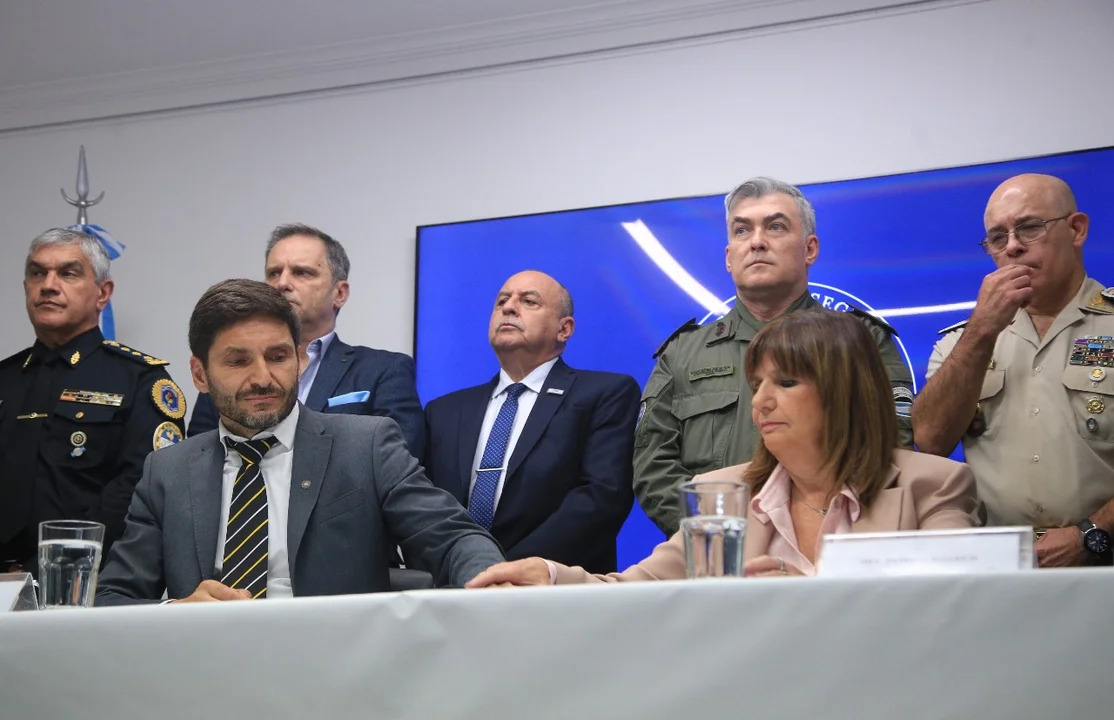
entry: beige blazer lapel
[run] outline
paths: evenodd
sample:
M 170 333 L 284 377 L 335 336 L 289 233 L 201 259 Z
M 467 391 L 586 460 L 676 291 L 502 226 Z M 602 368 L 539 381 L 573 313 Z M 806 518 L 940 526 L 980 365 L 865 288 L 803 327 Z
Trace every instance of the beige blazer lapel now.
M 889 478 L 877 495 L 872 505 L 861 513 L 858 521 L 853 523 L 851 531 L 856 533 L 871 532 L 889 532 L 902 529 L 903 511 L 905 496 L 905 489 L 897 486 L 897 481 L 901 471 L 894 465 Z M 916 527 L 916 518 L 912 517 L 913 527 Z

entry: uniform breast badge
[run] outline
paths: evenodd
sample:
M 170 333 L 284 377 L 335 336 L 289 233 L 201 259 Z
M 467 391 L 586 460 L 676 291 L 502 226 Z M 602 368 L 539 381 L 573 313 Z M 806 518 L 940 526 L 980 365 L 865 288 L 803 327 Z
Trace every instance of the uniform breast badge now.
M 1104 412 L 1105 408 L 1105 403 L 1101 398 L 1093 396 L 1087 399 L 1086 406 L 1087 411 L 1092 414 L 1100 414 Z
M 176 420 L 184 417 L 186 409 L 181 390 L 171 379 L 160 379 L 153 384 L 152 391 L 152 396 L 156 406 L 166 416 Z
M 70 441 L 73 448 L 70 453 L 71 458 L 80 458 L 86 451 L 85 445 L 87 441 L 87 437 L 85 433 L 81 431 L 74 431 L 70 437 Z

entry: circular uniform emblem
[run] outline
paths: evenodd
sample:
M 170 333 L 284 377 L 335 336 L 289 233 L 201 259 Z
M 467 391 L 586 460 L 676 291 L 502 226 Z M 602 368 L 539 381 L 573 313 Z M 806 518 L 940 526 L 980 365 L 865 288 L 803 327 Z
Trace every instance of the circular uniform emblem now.
M 184 417 L 186 410 L 185 403 L 180 389 L 171 379 L 160 379 L 152 386 L 152 396 L 156 406 L 165 415 L 173 419 L 180 419 Z
M 153 437 L 153 449 L 158 450 L 175 444 L 181 441 L 183 438 L 182 432 L 177 425 L 171 422 L 163 422 L 155 429 Z
M 85 445 L 87 441 L 87 437 L 85 433 L 81 431 L 74 431 L 70 437 L 71 446 L 77 447 Z
M 1091 371 L 1090 375 L 1090 379 L 1093 381 L 1098 382 L 1102 381 L 1106 376 L 1106 372 L 1105 368 L 1101 367 L 1094 367 Z
M 1086 408 L 1089 413 L 1094 414 L 1100 414 L 1104 412 L 1105 404 L 1101 398 L 1095 397 L 1089 397 L 1086 402 Z

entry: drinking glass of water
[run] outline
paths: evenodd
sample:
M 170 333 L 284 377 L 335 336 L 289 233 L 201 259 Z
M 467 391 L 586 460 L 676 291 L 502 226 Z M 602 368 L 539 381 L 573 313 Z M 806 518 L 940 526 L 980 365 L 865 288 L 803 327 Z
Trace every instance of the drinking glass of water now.
M 680 485 L 684 516 L 681 522 L 685 551 L 687 576 L 691 578 L 714 577 L 743 577 L 743 552 L 750 487 L 744 483 L 718 480 L 697 480 Z
M 56 520 L 39 523 L 39 570 L 40 604 L 42 609 L 92 607 L 95 594 L 105 529 L 104 525 L 96 522 L 76 520 Z

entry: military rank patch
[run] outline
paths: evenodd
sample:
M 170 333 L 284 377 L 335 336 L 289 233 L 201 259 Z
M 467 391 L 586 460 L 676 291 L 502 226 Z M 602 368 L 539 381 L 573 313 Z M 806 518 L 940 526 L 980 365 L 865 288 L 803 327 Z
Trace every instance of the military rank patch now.
M 155 404 L 162 413 L 173 419 L 180 419 L 184 417 L 186 410 L 185 403 L 180 388 L 170 379 L 160 379 L 153 384 L 152 395 Z
M 636 432 L 640 427 L 646 411 L 647 405 L 644 400 L 640 405 L 638 416 L 636 423 Z
M 911 418 L 911 410 L 914 398 L 912 391 L 907 387 L 899 385 L 895 385 L 892 389 L 896 413 L 900 417 L 907 418 Z
M 1069 364 L 1074 365 L 1093 367 L 1114 367 L 1114 336 L 1083 336 L 1075 339 L 1070 353 Z
M 183 438 L 182 433 L 176 424 L 168 421 L 162 423 L 156 427 L 153 437 L 153 449 L 157 451 L 164 448 L 179 443 Z
M 62 401 L 103 405 L 117 407 L 121 406 L 124 398 L 124 394 L 82 390 L 64 389 L 61 394 L 59 399 Z
M 693 381 L 711 377 L 728 376 L 734 374 L 735 367 L 732 363 L 731 365 L 718 366 L 699 368 L 693 370 L 689 372 L 688 377 L 689 381 Z

